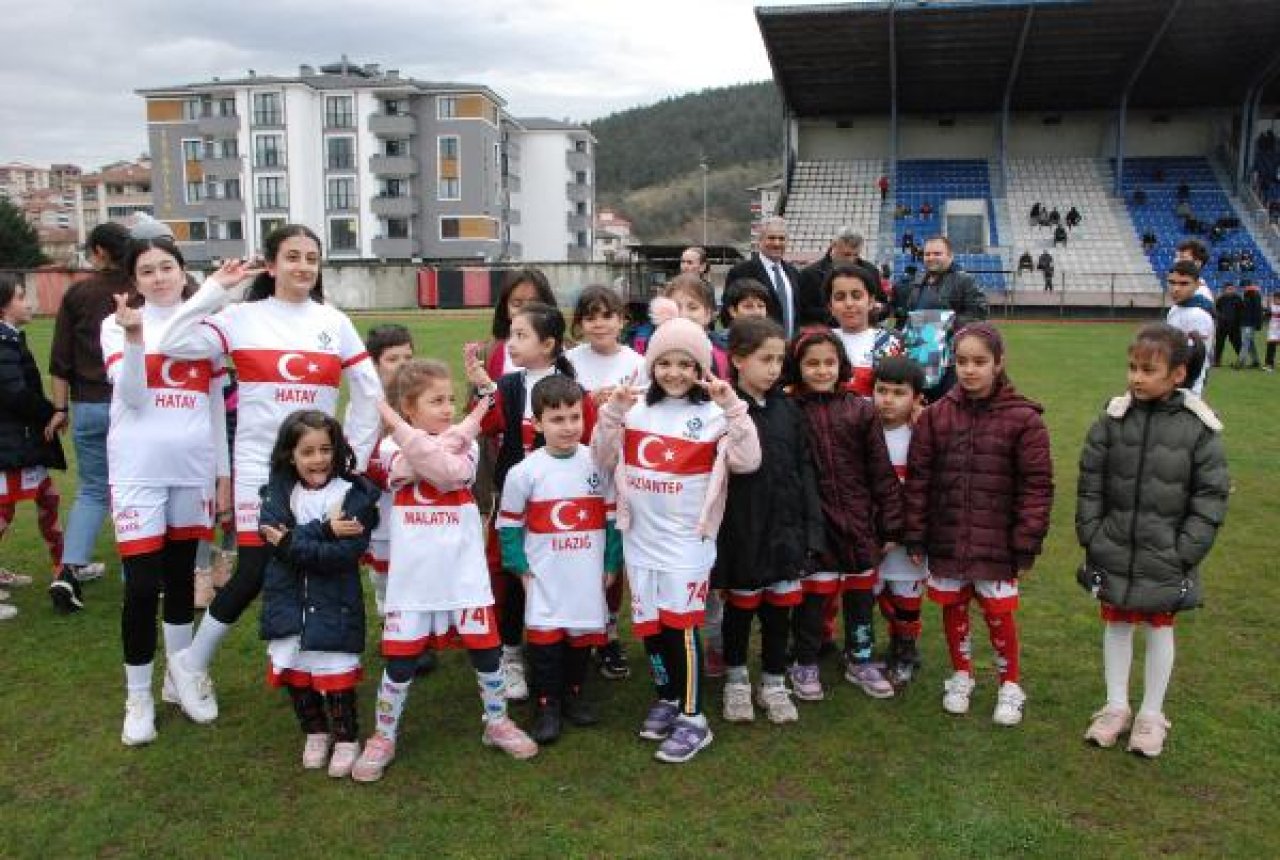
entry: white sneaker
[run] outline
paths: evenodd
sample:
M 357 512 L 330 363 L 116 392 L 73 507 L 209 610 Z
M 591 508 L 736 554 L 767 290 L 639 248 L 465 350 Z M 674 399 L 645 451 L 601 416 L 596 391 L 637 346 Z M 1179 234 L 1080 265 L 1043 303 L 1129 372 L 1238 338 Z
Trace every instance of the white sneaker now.
M 943 708 L 946 712 L 957 715 L 967 714 L 970 707 L 970 697 L 976 685 L 974 680 L 967 672 L 957 672 L 944 682 Z
M 754 710 L 751 695 L 751 683 L 737 682 L 727 682 L 723 690 L 723 715 L 725 720 L 729 722 L 752 722 L 754 718 Z
M 213 684 L 207 672 L 196 672 L 186 668 L 184 661 L 187 649 L 169 656 L 166 667 L 166 677 L 172 680 L 172 686 L 182 709 L 192 721 L 201 724 L 210 723 L 217 719 L 218 709 Z
M 16 617 L 20 611 L 14 605 L 0 603 L 0 621 L 10 620 Z
M 505 696 L 508 701 L 526 701 L 529 697 L 529 690 L 526 678 L 526 670 L 522 659 L 518 656 L 509 657 L 504 650 L 501 660 L 501 669 L 504 675 L 505 687 Z
M 172 678 L 166 670 L 163 678 L 161 700 L 168 704 L 180 705 L 178 694 Z
M 1021 723 L 1026 699 L 1026 695 L 1017 683 L 1011 682 L 1005 682 L 999 688 L 996 705 L 993 714 L 993 722 L 998 725 L 1005 726 L 1015 726 Z
M 157 735 L 155 724 L 155 705 L 153 697 L 147 693 L 135 693 L 127 696 L 121 739 L 125 746 L 138 746 L 150 743 L 156 739 Z
M 93 562 L 76 568 L 75 573 L 77 580 L 82 583 L 94 581 L 102 578 L 105 573 L 105 564 L 101 562 Z
M 758 702 L 766 711 L 766 715 L 770 722 L 779 724 L 798 721 L 798 711 L 792 699 L 790 690 L 783 684 L 761 686 L 758 692 Z

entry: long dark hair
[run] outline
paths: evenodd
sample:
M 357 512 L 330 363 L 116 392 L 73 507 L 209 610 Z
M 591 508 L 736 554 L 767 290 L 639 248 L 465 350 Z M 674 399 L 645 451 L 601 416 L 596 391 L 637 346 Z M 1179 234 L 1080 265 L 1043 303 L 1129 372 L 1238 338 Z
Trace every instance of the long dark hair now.
M 557 372 L 572 378 L 577 378 L 572 364 L 565 355 L 566 322 L 562 313 L 557 307 L 536 302 L 524 305 L 515 315 L 526 318 L 540 341 L 550 339 L 554 340 L 553 366 Z
M 122 225 L 114 222 L 108 222 L 95 226 L 88 235 L 85 248 L 90 254 L 96 249 L 101 249 L 106 253 L 110 268 L 122 271 L 126 270 L 126 263 L 132 241 L 130 231 Z
M 173 257 L 184 273 L 184 285 L 180 297 L 185 300 L 195 293 L 197 286 L 190 277 L 185 274 L 185 259 L 179 248 L 172 238 L 167 236 L 157 236 L 145 239 L 136 239 L 131 241 L 123 271 L 133 285 L 136 293 L 136 268 L 140 257 L 149 250 L 158 250 Z M 136 307 L 142 305 L 144 300 L 139 294 L 131 298 L 130 305 Z
M 285 475 L 297 481 L 297 473 L 293 461 L 293 453 L 303 435 L 310 430 L 323 430 L 328 434 L 334 448 L 333 461 L 333 472 L 335 477 L 349 478 L 356 470 L 356 457 L 337 419 L 319 410 L 298 410 L 288 415 L 281 424 L 270 458 L 270 468 L 273 475 Z
M 275 262 L 284 241 L 290 238 L 300 236 L 308 238 L 316 244 L 318 252 L 322 253 L 323 245 L 318 235 L 303 224 L 286 224 L 272 231 L 264 241 L 264 255 L 267 262 Z M 276 287 L 275 278 L 268 271 L 263 271 L 255 278 L 245 293 L 245 301 L 258 301 L 275 295 Z M 321 271 L 317 273 L 316 283 L 310 292 L 310 298 L 318 303 L 324 303 L 324 297 Z
M 512 271 L 507 277 L 496 302 L 491 330 L 492 337 L 496 340 L 505 340 L 509 337 L 511 318 L 507 305 L 510 295 L 519 286 L 526 283 L 533 286 L 537 294 L 536 302 L 554 307 L 557 303 L 549 282 L 545 274 L 537 268 L 523 268 Z
M 828 328 L 814 326 L 804 328 L 796 334 L 789 348 L 783 377 L 801 393 L 808 390 L 803 381 L 801 367 L 805 355 L 809 349 L 818 344 L 827 343 L 835 348 L 838 360 L 838 372 L 835 391 L 842 391 L 852 377 L 852 366 L 841 339 Z

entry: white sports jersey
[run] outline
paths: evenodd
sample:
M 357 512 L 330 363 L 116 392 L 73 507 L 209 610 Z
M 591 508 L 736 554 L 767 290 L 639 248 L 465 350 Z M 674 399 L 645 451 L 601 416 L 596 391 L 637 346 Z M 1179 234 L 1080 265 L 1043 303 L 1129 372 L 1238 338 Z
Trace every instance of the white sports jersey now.
M 553 457 L 544 447 L 532 453 L 511 469 L 505 481 L 497 528 L 524 528 L 524 548 L 533 580 L 527 587 L 526 625 L 537 628 L 594 629 L 605 627 L 606 611 L 603 577 L 606 525 L 614 517 L 614 499 L 611 487 L 586 446 L 581 445 L 571 457 Z
M 225 446 L 225 426 L 221 420 L 216 422 L 224 436 L 220 443 L 215 443 L 214 409 L 222 410 L 222 380 L 209 359 L 180 360 L 161 353 L 155 345 L 163 328 L 179 309 L 142 305 L 144 345 L 140 348 L 126 345 L 124 332 L 112 314 L 102 322 L 100 338 L 108 378 L 114 387 L 111 405 L 107 449 L 111 483 L 117 485 L 212 487 L 217 463 L 217 444 Z
M 489 606 L 493 599 L 485 553 L 482 521 L 469 486 L 443 492 L 425 479 L 393 487 L 390 532 L 390 557 L 385 608 L 387 612 L 448 610 Z M 388 438 L 382 444 L 389 470 L 401 455 L 394 441 Z M 478 458 L 478 446 L 471 444 L 472 463 Z
M 282 421 L 293 411 L 310 407 L 336 416 L 341 377 L 345 374 L 350 385 L 351 401 L 343 429 L 357 456 L 358 467 L 363 469 L 376 441 L 380 424 L 375 404 L 382 398 L 382 388 L 373 365 L 348 317 L 334 308 L 311 301 L 292 303 L 272 298 L 233 305 L 211 316 L 207 315 L 226 302 L 226 289 L 210 279 L 183 305 L 163 334 L 158 347 L 168 355 L 186 358 L 230 356 L 236 366 L 239 382 L 239 409 L 234 451 L 237 485 L 261 486 L 268 478 L 270 453 Z
M 904 546 L 898 546 L 883 558 L 878 569 L 881 578 L 887 580 L 924 580 L 928 574 L 927 567 L 914 565 L 908 557 Z M 905 424 L 897 428 L 884 430 L 885 439 L 891 462 L 900 481 L 905 481 L 907 474 L 908 455 L 912 431 L 910 424 Z
M 1196 380 L 1186 380 L 1186 386 L 1198 395 L 1202 395 L 1209 367 L 1212 362 L 1215 337 L 1215 324 L 1213 316 L 1202 307 L 1174 305 L 1168 309 L 1166 320 L 1168 324 L 1177 328 L 1188 334 L 1197 334 L 1203 343 L 1206 351 L 1206 359 L 1200 375 Z
M 582 343 L 566 352 L 566 357 L 574 367 L 577 381 L 585 391 L 589 392 L 622 384 L 645 387 L 648 383 L 644 357 L 623 344 L 615 354 L 606 356 L 596 352 L 589 343 Z
M 299 481 L 295 486 L 290 496 L 290 509 L 299 525 L 319 520 L 328 520 L 341 511 L 347 494 L 352 485 L 349 481 L 339 477 L 335 477 L 322 487 L 315 489 L 309 488 Z
M 887 337 L 884 329 L 871 327 L 855 334 L 836 327 L 835 331 L 841 340 L 853 371 L 848 388 L 868 399 L 873 395 L 875 367 L 880 357 L 897 354 L 901 351 L 900 341 L 894 336 Z M 878 350 L 876 341 L 881 341 Z
M 377 504 L 379 515 L 379 522 L 370 535 L 371 545 L 377 542 L 385 542 L 390 540 L 390 524 L 393 503 L 389 484 L 390 458 L 398 449 L 389 437 L 385 437 L 379 442 L 369 460 L 366 475 L 382 492 Z
M 629 565 L 681 572 L 709 570 L 715 560 L 716 542 L 698 535 L 697 528 L 717 453 L 717 444 L 728 428 L 723 411 L 713 403 L 692 404 L 686 399 L 666 398 L 651 406 L 641 401 L 630 409 L 624 419 L 623 459 L 630 524 L 623 536 L 624 554 Z

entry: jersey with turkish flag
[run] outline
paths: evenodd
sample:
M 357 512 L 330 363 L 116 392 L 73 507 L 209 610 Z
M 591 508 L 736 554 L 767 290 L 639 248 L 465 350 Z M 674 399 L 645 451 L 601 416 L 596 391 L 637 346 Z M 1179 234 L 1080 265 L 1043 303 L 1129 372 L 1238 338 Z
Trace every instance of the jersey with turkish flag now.
M 881 578 L 887 580 L 904 580 L 913 581 L 925 579 L 928 574 L 927 567 L 913 564 L 903 546 L 897 546 L 885 556 L 878 567 Z M 891 462 L 900 481 L 905 481 L 912 429 L 909 423 L 896 428 L 883 430 Z
M 664 571 L 697 572 L 709 570 L 715 559 L 715 539 L 706 540 L 697 532 L 697 524 L 707 493 L 719 441 L 728 428 L 722 409 L 711 402 L 695 404 L 683 398 L 664 398 L 655 404 L 637 403 L 625 416 L 623 454 L 625 486 L 618 489 L 625 494 L 630 513 L 630 525 L 623 535 L 624 555 L 630 565 Z
M 112 315 L 103 321 L 100 337 L 109 381 L 114 385 L 107 445 L 111 484 L 120 485 L 212 487 L 216 469 L 211 395 L 221 398 L 221 379 L 209 359 L 179 360 L 154 351 L 158 333 L 178 309 L 142 305 L 143 350 L 141 371 L 145 379 L 145 395 L 133 405 L 125 404 L 123 374 L 140 370 L 126 361 L 124 332 Z
M 595 465 L 589 448 L 580 444 L 576 452 L 566 457 L 554 455 L 540 447 L 511 469 L 504 485 L 497 528 L 523 528 L 525 553 L 533 579 L 527 586 L 525 622 L 530 628 L 584 630 L 603 630 L 607 618 L 603 579 L 607 523 L 614 517 L 614 492 L 604 472 Z
M 469 485 L 444 491 L 425 479 L 392 487 L 389 563 L 385 611 L 438 611 L 490 606 L 494 602 L 485 555 L 482 521 Z M 401 454 L 394 440 L 387 437 L 379 445 L 380 457 L 389 473 Z M 478 447 L 472 442 L 471 457 L 473 464 L 478 458 Z

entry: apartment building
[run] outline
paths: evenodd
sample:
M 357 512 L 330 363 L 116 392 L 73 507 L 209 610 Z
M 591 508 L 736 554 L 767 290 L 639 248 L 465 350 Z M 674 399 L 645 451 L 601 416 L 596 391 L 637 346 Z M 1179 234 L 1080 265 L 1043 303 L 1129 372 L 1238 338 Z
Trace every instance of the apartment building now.
M 512 118 L 507 121 L 509 149 L 518 146 L 518 161 L 514 164 L 516 182 L 510 182 L 510 230 L 513 244 L 519 246 L 521 258 L 528 261 L 559 261 L 586 262 L 593 258 L 594 232 L 594 153 L 596 140 L 585 127 L 568 122 L 542 118 Z
M 376 65 L 357 65 L 345 60 L 321 67 L 301 66 L 296 76 L 258 76 L 138 90 L 146 102 L 149 139 L 155 166 L 154 216 L 168 223 L 192 260 L 244 255 L 260 249 L 265 235 L 287 221 L 304 223 L 321 233 L 329 259 L 521 259 L 510 228 L 511 185 L 520 186 L 506 149 L 513 134 L 500 97 L 483 84 L 424 82 Z M 567 185 L 560 183 L 559 198 L 566 199 Z
M 50 188 L 50 169 L 16 162 L 14 163 L 0 164 L 0 196 L 12 199 L 18 199 L 31 192 L 46 190 Z
M 68 179 L 74 199 L 74 227 L 79 243 L 83 245 L 89 232 L 99 224 L 112 221 L 128 225 L 136 213 L 152 214 L 152 160 L 144 155 L 134 162 L 123 161 L 107 165 L 94 173 L 84 174 Z

